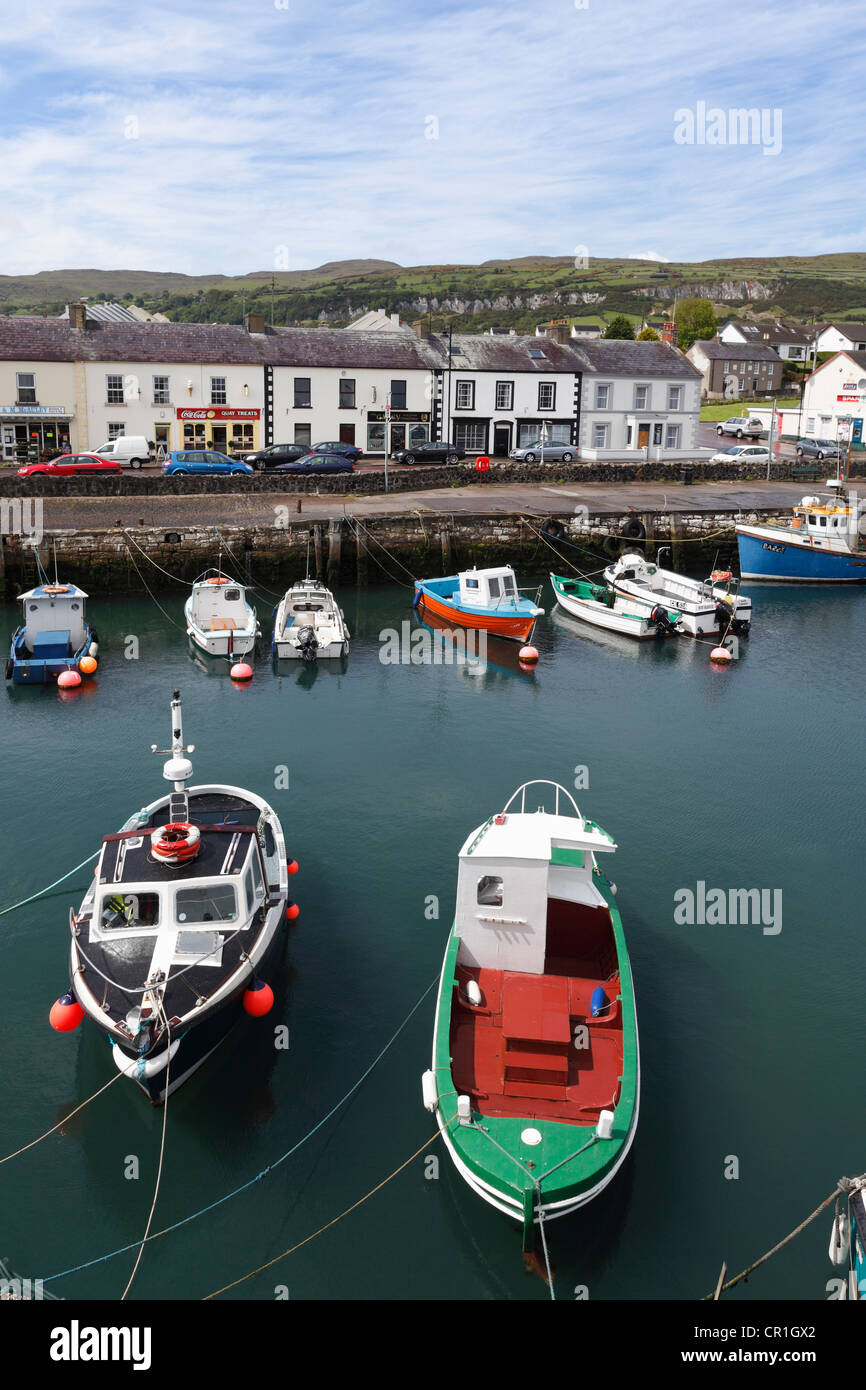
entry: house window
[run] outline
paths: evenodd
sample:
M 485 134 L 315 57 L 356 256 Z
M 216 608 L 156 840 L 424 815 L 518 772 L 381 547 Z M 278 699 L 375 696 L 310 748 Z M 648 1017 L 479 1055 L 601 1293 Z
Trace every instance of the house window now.
M 599 449 L 603 449 L 607 447 L 608 431 L 609 428 L 607 424 L 599 424 L 597 423 L 593 425 L 593 448 Z
M 610 385 L 603 385 L 600 384 L 596 386 L 596 398 L 595 405 L 596 409 L 609 409 L 609 404 Z
M 649 387 L 646 385 L 635 385 L 635 402 L 634 400 L 635 409 L 644 410 L 648 407 L 649 401 Z
M 467 421 L 456 421 L 454 427 L 454 442 L 457 447 L 469 451 L 483 451 L 486 446 L 486 426 L 485 422 Z
M 108 405 L 121 405 L 125 403 L 123 384 L 123 375 L 108 374 L 106 377 L 106 400 Z
M 35 384 L 35 374 L 31 373 L 16 373 L 17 391 L 17 404 L 37 404 Z
M 170 405 L 169 377 L 165 375 L 153 375 L 153 403 L 156 405 Z
M 368 423 L 366 453 L 385 453 L 385 423 Z
M 355 408 L 355 379 L 344 378 L 339 381 L 339 405 L 340 409 Z
M 124 434 L 125 426 L 123 422 L 109 422 L 107 426 L 109 441 L 116 439 Z
M 311 446 L 311 424 L 307 422 L 305 423 L 296 423 L 294 427 L 294 443 L 303 446 Z
M 669 449 L 678 449 L 680 446 L 680 426 L 676 425 L 667 425 L 665 437 L 665 447 Z
M 502 907 L 503 903 L 503 881 L 501 877 L 486 875 L 479 879 L 477 887 L 477 903 L 481 905 Z
M 475 383 L 472 381 L 458 380 L 456 384 L 456 398 L 455 409 L 474 409 L 475 391 Z
M 672 411 L 679 411 L 682 407 L 682 388 L 678 386 L 668 388 L 668 409 Z
M 513 407 L 513 399 L 514 383 L 510 381 L 497 381 L 495 391 L 495 409 L 498 411 L 510 411 Z
M 554 382 L 538 382 L 538 411 L 552 411 L 555 407 L 556 385 Z
M 662 444 L 663 428 L 662 422 L 656 422 L 653 427 L 653 446 L 659 446 Z
M 391 398 L 390 403 L 392 409 L 406 410 L 407 406 L 407 384 L 405 380 L 391 380 L 390 387 L 390 394 Z
M 311 378 L 297 377 L 294 380 L 294 408 L 311 408 Z
M 633 439 L 633 426 L 628 424 L 626 434 L 626 446 L 631 448 Z
M 810 417 L 807 417 L 807 433 L 811 434 L 815 428 L 815 417 L 814 416 Z
M 210 382 L 210 403 L 213 405 L 227 405 L 226 381 L 226 377 L 211 377 Z

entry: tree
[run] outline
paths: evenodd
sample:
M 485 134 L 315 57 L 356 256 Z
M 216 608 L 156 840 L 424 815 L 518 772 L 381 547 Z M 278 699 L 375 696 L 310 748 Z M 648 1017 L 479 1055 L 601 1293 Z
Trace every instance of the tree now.
M 706 340 L 713 339 L 716 334 L 716 317 L 711 302 L 705 299 L 692 297 L 679 300 L 676 306 L 675 319 L 678 331 L 678 346 L 684 353 L 697 339 Z
M 660 341 L 659 335 L 653 327 L 647 325 L 637 336 L 637 341 Z
M 616 315 L 611 321 L 603 335 L 604 339 L 634 340 L 634 329 L 630 320 L 623 315 Z

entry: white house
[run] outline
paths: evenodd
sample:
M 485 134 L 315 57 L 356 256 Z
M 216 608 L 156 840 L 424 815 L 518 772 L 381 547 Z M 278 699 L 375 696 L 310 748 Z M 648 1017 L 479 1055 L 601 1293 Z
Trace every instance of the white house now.
M 761 344 L 770 347 L 784 361 L 805 361 L 811 349 L 812 334 L 803 328 L 777 320 L 765 322 L 752 322 L 743 320 L 729 319 L 719 330 L 717 336 L 720 341 L 728 345 Z
M 694 457 L 696 450 L 701 398 L 701 373 L 677 350 L 665 343 L 602 339 L 575 347 L 575 353 L 584 359 L 580 416 L 579 449 L 581 457 L 592 459 L 617 459 Z
M 822 325 L 816 332 L 816 345 L 818 353 L 844 351 L 866 351 L 866 324 L 849 323 L 842 321 Z
M 853 446 L 861 446 L 864 441 L 863 429 L 866 416 L 866 352 L 842 351 L 819 366 L 808 378 L 805 384 L 802 407 L 802 434 L 810 438 L 846 443 L 850 440 Z

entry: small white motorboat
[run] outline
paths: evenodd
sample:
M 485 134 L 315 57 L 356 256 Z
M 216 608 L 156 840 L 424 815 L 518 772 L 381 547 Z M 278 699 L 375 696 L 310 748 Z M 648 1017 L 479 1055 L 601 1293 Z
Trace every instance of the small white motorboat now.
M 677 630 L 694 637 L 730 632 L 742 634 L 749 630 L 752 610 L 751 600 L 738 593 L 739 581 L 734 579 L 730 571 L 714 571 L 708 579 L 700 581 L 661 568 L 638 553 L 626 552 L 604 571 L 604 579 L 616 598 L 627 598 L 641 610 L 650 611 L 660 604 L 680 614 L 682 620 Z
M 234 657 L 250 653 L 261 636 L 256 611 L 247 600 L 245 586 L 221 574 L 219 570 L 209 570 L 194 582 L 184 608 L 189 639 L 201 650 L 212 656 Z
M 566 612 L 594 626 L 640 639 L 647 639 L 674 634 L 679 628 L 682 615 L 666 608 L 663 602 L 659 602 L 651 610 L 642 604 L 635 604 L 631 599 L 618 596 L 611 588 L 578 579 L 572 579 L 551 573 L 550 578 L 557 602 Z
M 294 584 L 287 590 L 275 611 L 272 651 L 277 658 L 293 658 L 307 661 L 345 656 L 348 652 L 350 635 L 343 613 L 330 591 L 319 580 L 307 578 Z

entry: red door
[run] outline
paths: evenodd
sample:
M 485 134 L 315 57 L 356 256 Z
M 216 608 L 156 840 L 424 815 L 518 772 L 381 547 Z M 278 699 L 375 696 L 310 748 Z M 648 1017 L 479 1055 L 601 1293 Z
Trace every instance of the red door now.
M 355 424 L 340 424 L 339 429 L 339 442 L 354 445 L 355 441 Z

